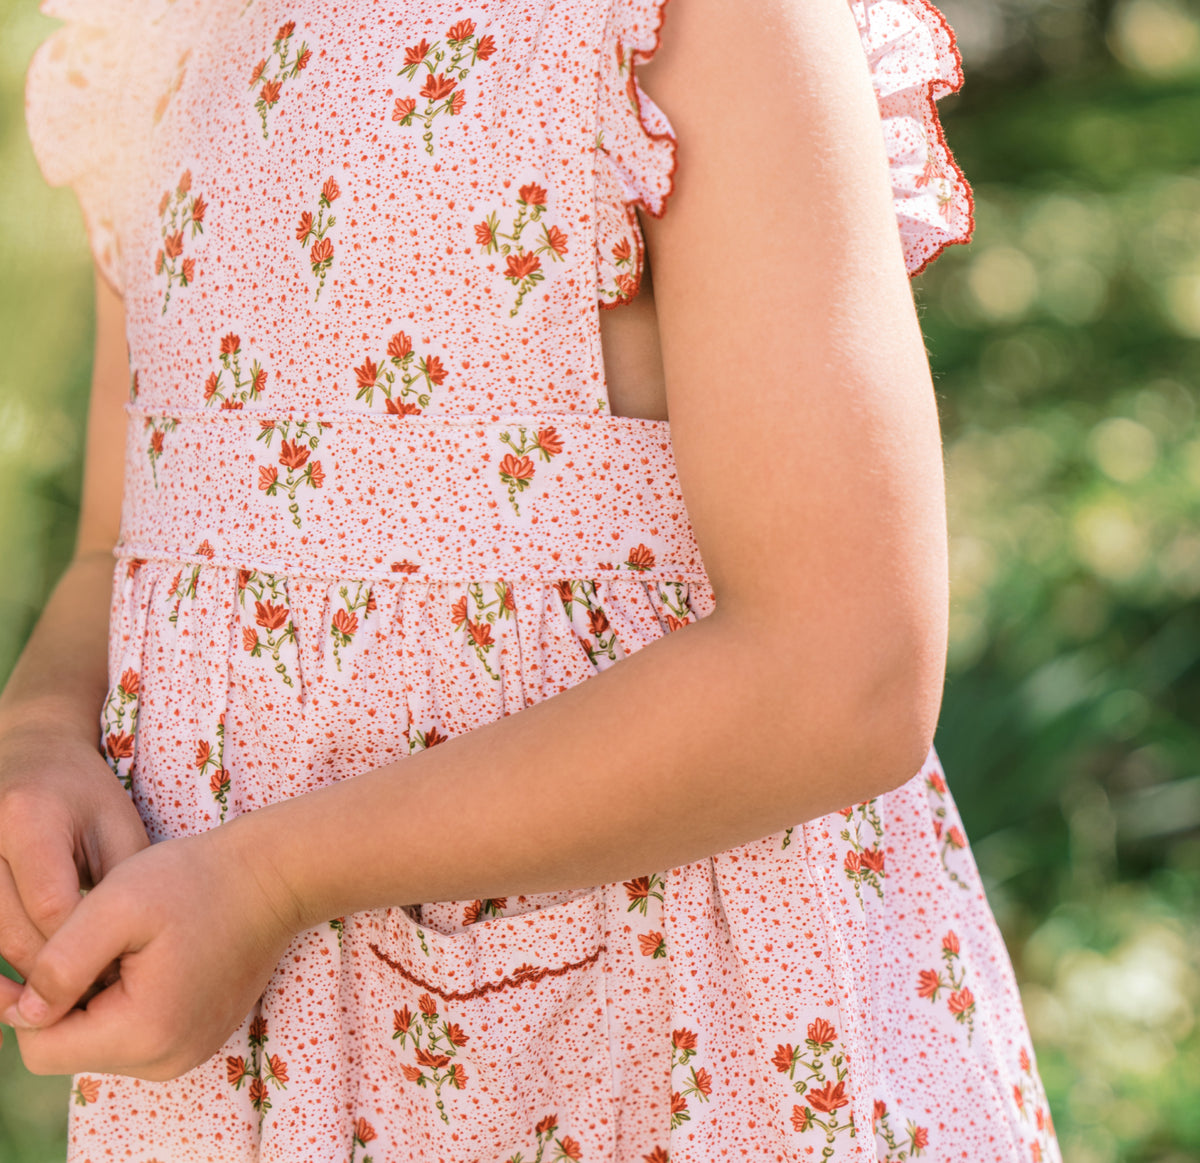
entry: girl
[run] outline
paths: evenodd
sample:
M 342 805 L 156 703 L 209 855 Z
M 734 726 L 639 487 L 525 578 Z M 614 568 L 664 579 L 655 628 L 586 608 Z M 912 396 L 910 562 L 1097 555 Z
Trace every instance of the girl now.
M 28 76 L 28 124 L 46 176 L 79 191 L 97 264 L 98 344 L 79 544 L 0 705 L 0 950 L 26 979 L 0 997 L 31 1071 L 75 1073 L 71 1159 L 707 1163 L 723 1158 L 1047 1160 L 1058 1156 L 1012 972 L 931 744 L 943 679 L 947 591 L 943 490 L 935 404 L 907 275 L 971 232 L 971 197 L 939 133 L 932 101 L 962 81 L 952 33 L 925 0 L 762 0 L 751 19 L 731 0 L 674 4 L 659 52 L 664 0 L 346 0 L 45 0 L 67 23 L 36 56 Z

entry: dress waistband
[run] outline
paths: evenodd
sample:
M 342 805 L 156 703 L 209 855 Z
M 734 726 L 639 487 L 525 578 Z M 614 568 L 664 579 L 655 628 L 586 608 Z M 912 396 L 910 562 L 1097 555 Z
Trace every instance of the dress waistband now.
M 634 570 L 656 580 L 702 580 L 706 577 L 677 478 L 668 421 L 553 413 L 481 418 L 349 413 L 274 414 L 263 410 L 159 411 L 129 403 L 124 501 L 118 557 L 225 565 L 299 576 L 446 580 L 537 577 L 556 579 L 603 576 L 607 570 Z

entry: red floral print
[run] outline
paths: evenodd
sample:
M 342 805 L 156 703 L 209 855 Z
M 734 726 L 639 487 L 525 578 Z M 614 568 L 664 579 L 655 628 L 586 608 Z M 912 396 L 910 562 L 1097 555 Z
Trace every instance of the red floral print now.
M 547 208 L 547 191 L 535 182 L 520 186 L 517 201 L 518 209 L 508 233 L 501 232 L 499 213 L 491 210 L 483 222 L 474 226 L 476 243 L 486 254 L 499 253 L 506 258 L 504 277 L 516 287 L 518 292 L 509 316 L 516 317 L 528 292 L 545 278 L 540 255 L 556 262 L 562 260 L 568 249 L 568 237 L 559 227 L 540 221 Z M 534 223 L 541 223 L 541 237 L 531 248 L 527 248 L 523 240 L 524 229 Z
M 85 1106 L 98 1101 L 100 1094 L 100 1081 L 85 1075 L 77 1077 L 72 1093 L 74 1100 L 78 1105 Z
M 259 466 L 258 488 L 269 496 L 284 495 L 289 499 L 288 509 L 297 528 L 301 527 L 301 512 L 297 494 L 301 487 L 316 489 L 322 487 L 325 477 L 319 460 L 310 460 L 310 454 L 317 448 L 323 431 L 330 426 L 326 421 L 281 419 L 264 421 L 257 438 L 270 448 L 274 434 L 278 431 L 281 437 L 279 465 L 288 471 L 285 479 L 280 480 L 278 470 L 273 466 Z
M 311 211 L 303 210 L 296 232 L 296 237 L 303 247 L 309 250 L 308 259 L 313 274 L 317 281 L 314 301 L 319 298 L 334 258 L 333 241 L 325 236 L 336 224 L 336 216 L 331 212 L 326 216 L 326 211 L 331 211 L 333 203 L 340 195 L 340 188 L 331 176 L 324 184 L 319 195 L 316 216 Z
M 222 338 L 218 357 L 222 368 L 209 374 L 204 387 L 204 402 L 206 407 L 215 405 L 224 410 L 240 409 L 248 402 L 258 401 L 267 383 L 268 374 L 258 359 L 254 359 L 247 374 L 243 377 L 241 362 L 241 339 L 235 334 L 229 333 Z M 225 378 L 227 374 L 232 382 L 226 385 Z
M 448 741 L 449 736 L 441 732 L 435 724 L 424 731 L 417 729 L 411 729 L 407 734 L 410 754 L 435 746 Z
M 238 1090 L 249 1080 L 249 1097 L 252 1105 L 259 1115 L 260 1129 L 264 1114 L 272 1107 L 270 1086 L 277 1090 L 286 1090 L 288 1080 L 288 1065 L 279 1054 L 267 1055 L 264 1049 L 268 1040 L 267 1023 L 261 1016 L 256 1016 L 250 1023 L 248 1034 L 248 1052 L 246 1056 L 227 1056 L 225 1062 L 227 1083 Z
M 929 969 L 921 970 L 918 975 L 917 996 L 936 1002 L 942 990 L 948 990 L 947 1008 L 957 1021 L 967 1027 L 969 1044 L 973 1037 L 975 1001 L 972 991 L 965 985 L 966 977 L 965 966 L 960 965 L 960 942 L 956 933 L 951 930 L 942 939 L 942 957 L 946 964 L 945 972 Z
M 418 1000 L 419 1015 L 413 1015 L 407 1006 L 394 1013 L 394 1031 L 392 1037 L 405 1048 L 410 1042 L 414 1051 L 415 1065 L 402 1064 L 402 1072 L 407 1080 L 421 1087 L 431 1087 L 435 1096 L 435 1106 L 443 1122 L 449 1124 L 449 1117 L 440 1091 L 446 1082 L 458 1090 L 463 1090 L 470 1079 L 461 1063 L 452 1061 L 469 1040 L 458 1025 L 439 1018 L 437 1003 L 430 994 L 424 992 Z
M 844 856 L 843 872 L 852 885 L 860 908 L 865 907 L 861 888 L 865 884 L 872 888 L 880 900 L 884 896 L 885 855 L 880 845 L 883 835 L 883 827 L 876 798 L 842 809 L 841 813 L 849 825 L 840 832 L 841 839 L 851 846 Z
M 838 1112 L 849 1104 L 850 1098 L 846 1088 L 849 1071 L 848 1059 L 844 1050 L 837 1049 L 837 1029 L 827 1019 L 819 1017 L 808 1023 L 803 1047 L 786 1042 L 777 1046 L 772 1062 L 778 1072 L 787 1075 L 796 1093 L 804 1097 L 804 1105 L 793 1107 L 791 1118 L 794 1129 L 801 1134 L 815 1129 L 824 1133 L 827 1145 L 826 1156 L 833 1154 L 831 1148 L 837 1135 L 844 1131 L 855 1134 L 853 1115 L 844 1122 Z
M 360 626 L 358 614 L 361 610 L 365 616 L 372 607 L 372 591 L 369 583 L 362 581 L 354 583 L 353 594 L 349 583 L 340 587 L 338 593 L 343 607 L 334 612 L 331 621 L 331 634 L 333 642 L 333 653 L 338 669 L 342 668 L 340 649 L 351 646 Z
M 684 1080 L 678 1090 L 673 1089 L 671 1096 L 671 1128 L 676 1129 L 691 1118 L 688 1098 L 694 1098 L 701 1102 L 709 1101 L 713 1087 L 713 1080 L 710 1071 L 706 1067 L 690 1066 Z M 687 1066 L 698 1053 L 698 1037 L 696 1033 L 685 1028 L 672 1031 L 671 1047 L 671 1078 L 673 1088 L 676 1069 Z
M 284 601 L 285 583 L 283 577 L 258 571 L 249 571 L 244 583 L 239 583 L 238 600 L 244 609 L 248 598 L 254 602 L 254 623 L 263 633 L 251 626 L 243 626 L 243 648 L 254 658 L 269 656 L 275 664 L 274 669 L 288 687 L 295 686 L 281 655 L 284 645 L 295 643 L 297 630 L 289 608 Z
M 955 822 L 957 816 L 952 816 L 947 786 L 942 776 L 936 770 L 926 774 L 925 783 L 927 797 L 933 817 L 933 827 L 935 838 L 938 843 L 941 862 L 950 883 L 961 889 L 969 890 L 969 880 L 952 866 L 953 855 L 967 847 L 967 841 L 959 823 Z
M 885 1103 L 879 1100 L 874 1101 L 874 1128 L 876 1140 L 876 1152 L 879 1163 L 901 1163 L 922 1156 L 929 1143 L 929 1133 L 927 1128 L 919 1126 L 912 1120 L 908 1118 L 904 1141 L 899 1141 L 890 1125 L 890 1113 Z
M 295 31 L 295 22 L 290 20 L 278 28 L 268 57 L 260 60 L 253 70 L 248 87 L 259 90 L 254 105 L 260 116 L 264 139 L 269 137 L 268 114 L 280 99 L 284 83 L 293 79 L 307 66 L 312 54 L 306 42 L 300 43 L 293 56 L 290 43 Z M 273 68 L 272 76 L 267 76 L 268 65 Z
M 141 685 L 138 672 L 131 668 L 126 668 L 115 686 L 110 689 L 103 707 L 101 717 L 102 751 L 112 770 L 128 791 L 132 786 L 132 769 Z
M 225 716 L 223 712 L 219 717 L 215 730 L 215 744 L 211 744 L 206 740 L 201 740 L 197 745 L 195 764 L 201 776 L 211 768 L 209 783 L 209 790 L 219 808 L 219 823 L 224 823 L 228 806 L 228 797 L 231 785 L 231 774 L 224 766 Z
M 385 356 L 378 361 L 368 357 L 355 371 L 357 386 L 356 400 L 364 400 L 369 408 L 373 405 L 376 389 L 382 393 L 386 411 L 391 414 L 414 415 L 429 406 L 433 389 L 443 384 L 447 376 L 447 370 L 437 355 L 418 356 L 414 350 L 411 339 L 404 331 L 394 333 L 388 343 Z
M 534 436 L 530 436 L 526 427 L 518 426 L 519 437 L 506 430 L 498 438 L 512 449 L 512 453 L 505 455 L 499 464 L 500 479 L 507 489 L 508 500 L 518 517 L 520 513 L 517 495 L 531 485 L 535 474 L 535 466 L 529 454 L 537 454 L 546 463 L 563 451 L 563 444 L 555 428 L 550 426 L 539 428 Z
M 168 434 L 174 432 L 178 427 L 178 420 L 167 416 L 146 416 L 144 423 L 144 429 L 151 434 L 147 446 L 147 455 L 152 468 L 152 474 L 156 489 L 158 485 L 157 468 L 158 462 L 165 452 L 165 439 Z
M 427 71 L 418 95 L 426 100 L 425 108 L 418 113 L 417 101 L 410 96 L 397 97 L 392 112 L 392 120 L 406 127 L 419 123 L 424 129 L 422 137 L 427 155 L 434 155 L 434 122 L 439 115 L 459 116 L 466 105 L 465 93 L 457 86 L 468 78 L 473 67 L 480 61 L 487 61 L 495 51 L 494 39 L 489 35 L 477 35 L 473 19 L 459 20 L 449 28 L 444 45 L 440 40 L 430 44 L 424 39 L 405 50 L 405 62 L 398 75 L 413 81 L 419 68 Z
M 162 313 L 166 313 L 173 286 L 187 287 L 194 280 L 194 259 L 185 259 L 177 266 L 177 262 L 183 254 L 186 232 L 190 230 L 191 238 L 203 232 L 203 220 L 208 204 L 198 195 L 189 197 L 192 179 L 191 170 L 185 170 L 174 190 L 167 190 L 159 204 L 160 230 L 162 245 L 155 258 L 155 275 L 166 274 Z
M 494 595 L 490 600 L 485 597 L 483 583 L 472 583 L 468 588 L 468 593 L 455 601 L 452 607 L 452 621 L 455 630 L 465 635 L 464 642 L 471 646 L 488 676 L 496 682 L 502 681 L 500 675 L 490 667 L 487 654 L 499 644 L 492 636 L 492 628 L 497 622 L 515 617 L 515 607 L 508 584 L 501 581 L 489 585 Z M 475 618 L 471 617 L 468 612 L 468 595 L 475 611 Z

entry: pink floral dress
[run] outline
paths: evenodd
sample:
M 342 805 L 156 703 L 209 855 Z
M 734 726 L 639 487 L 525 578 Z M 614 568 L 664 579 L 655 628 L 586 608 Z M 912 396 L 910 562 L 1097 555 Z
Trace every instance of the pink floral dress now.
M 558 693 L 713 611 L 714 602 L 675 476 L 669 424 L 610 414 L 597 315 L 636 294 L 644 260 L 635 207 L 662 214 L 676 165 L 672 128 L 633 75 L 658 47 L 664 0 L 44 0 L 43 10 L 67 21 L 34 56 L 27 82 L 28 127 L 47 179 L 78 191 L 98 267 L 125 299 L 131 368 L 124 512 L 111 609 L 110 678 L 99 742 L 156 841 L 213 828 L 243 812 L 400 760 Z M 297 936 L 253 1013 L 211 1062 L 168 1084 L 92 1075 L 75 1079 L 69 1154 L 74 1163 L 242 1163 L 713 1163 L 716 1159 L 1056 1161 L 1059 1157 L 1014 978 L 943 774 L 934 755 L 898 790 L 689 865 L 579 891 L 428 904 L 339 917 Z M 851 0 L 879 100 L 906 260 L 912 272 L 971 231 L 971 196 L 941 137 L 933 101 L 962 83 L 952 32 L 926 0 Z

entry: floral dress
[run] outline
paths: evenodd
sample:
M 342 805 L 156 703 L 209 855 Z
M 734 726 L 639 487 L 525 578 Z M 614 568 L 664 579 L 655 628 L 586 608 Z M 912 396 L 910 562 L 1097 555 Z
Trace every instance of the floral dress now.
M 246 811 L 399 761 L 565 690 L 712 612 L 714 602 L 675 473 L 668 423 L 610 414 L 598 318 L 635 296 L 644 265 L 636 208 L 663 214 L 676 161 L 672 127 L 634 78 L 659 45 L 663 0 L 45 0 L 42 10 L 66 21 L 35 54 L 27 79 L 28 128 L 47 180 L 77 190 L 99 271 L 124 298 L 131 360 L 124 506 L 111 605 L 110 684 L 97 740 L 156 841 L 214 828 Z M 172 1163 L 711 1163 L 718 1159 L 1051 1161 L 1060 1158 L 1013 974 L 944 776 L 934 755 L 899 789 L 703 860 L 583 890 L 425 904 L 336 917 L 296 937 L 254 1010 L 213 1060 L 163 1084 L 92 1074 L 74 1079 L 69 1159 Z M 933 101 L 962 83 L 952 31 L 926 0 L 850 0 L 879 101 L 904 256 L 913 273 L 971 230 L 971 195 L 941 136 Z

